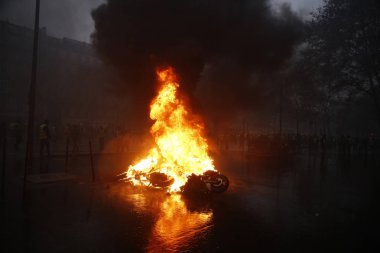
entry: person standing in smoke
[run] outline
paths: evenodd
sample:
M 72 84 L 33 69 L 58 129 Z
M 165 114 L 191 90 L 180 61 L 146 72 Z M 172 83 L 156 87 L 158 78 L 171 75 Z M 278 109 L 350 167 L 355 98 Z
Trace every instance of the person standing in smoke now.
M 63 131 L 64 136 L 67 148 L 69 147 L 70 141 L 72 141 L 71 138 L 71 130 L 72 128 L 70 124 L 66 124 Z
M 71 138 L 73 142 L 73 148 L 72 152 L 75 153 L 75 152 L 79 152 L 79 148 L 80 136 L 80 126 L 76 124 L 72 126 L 71 133 Z
M 11 132 L 14 139 L 14 148 L 16 153 L 18 152 L 22 141 L 22 126 L 20 120 L 14 121 L 16 122 L 11 123 Z
M 6 144 L 7 134 L 7 127 L 5 122 L 0 122 L 0 149 L 3 153 L 4 150 L 2 149 L 5 148 Z
M 105 143 L 105 138 L 107 130 L 105 126 L 100 126 L 99 129 L 99 150 L 102 151 L 104 147 Z
M 321 149 L 320 156 L 320 177 L 321 181 L 324 181 L 326 177 L 327 163 L 327 141 L 326 134 L 324 134 L 321 136 L 320 143 L 320 151 Z
M 49 123 L 46 119 L 40 126 L 39 129 L 40 147 L 40 157 L 44 156 L 43 155 L 44 149 L 46 149 L 47 156 L 50 157 L 50 136 Z

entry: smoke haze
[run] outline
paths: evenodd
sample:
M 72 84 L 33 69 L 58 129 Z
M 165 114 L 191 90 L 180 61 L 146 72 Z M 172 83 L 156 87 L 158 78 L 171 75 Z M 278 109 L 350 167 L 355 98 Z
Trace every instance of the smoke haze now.
M 90 13 L 92 9 L 98 7 L 104 0 L 41 0 L 40 17 L 40 27 L 47 27 L 49 34 L 56 37 L 67 37 L 82 41 L 89 41 L 89 34 L 93 32 L 94 26 Z M 35 9 L 35 0 L 0 0 L 0 19 L 7 20 L 12 23 L 28 27 L 33 28 Z
M 137 116 L 147 117 L 149 102 L 155 91 L 155 71 L 157 67 L 169 65 L 175 68 L 182 80 L 182 89 L 188 96 L 197 97 L 195 105 L 209 119 L 216 121 L 234 115 L 236 111 L 251 108 L 255 103 L 258 90 L 251 76 L 271 73 L 279 69 L 284 62 L 292 56 L 295 47 L 301 37 L 303 24 L 300 18 L 292 12 L 290 6 L 285 3 L 274 13 L 268 0 L 253 1 L 249 0 L 232 1 L 228 0 L 199 0 L 193 1 L 163 0 L 146 0 L 142 1 L 126 0 L 109 0 L 91 13 L 96 24 L 93 42 L 103 60 L 116 68 L 125 81 L 124 87 L 118 87 L 118 91 L 134 101 Z M 223 110 L 227 105 L 228 109 L 221 115 L 215 112 Z

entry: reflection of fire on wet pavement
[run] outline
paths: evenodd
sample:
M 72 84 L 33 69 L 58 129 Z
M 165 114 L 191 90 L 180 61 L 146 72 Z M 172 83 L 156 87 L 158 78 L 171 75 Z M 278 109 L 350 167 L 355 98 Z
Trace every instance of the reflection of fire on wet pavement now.
M 191 212 L 186 206 L 180 195 L 171 195 L 160 204 L 161 209 L 158 215 L 158 218 L 153 226 L 151 235 L 148 242 L 147 251 L 152 252 L 178 251 L 182 247 L 189 247 L 188 245 L 195 240 L 202 238 L 202 234 L 206 233 L 212 225 L 211 221 L 213 216 L 212 211 L 202 212 Z
M 212 221 L 213 213 L 211 209 L 204 206 L 195 210 L 191 210 L 187 205 L 181 194 L 166 194 L 161 191 L 147 189 L 137 193 L 135 188 L 125 187 L 120 188 L 116 187 L 117 191 L 113 192 L 122 198 L 131 203 L 136 213 L 151 213 L 154 219 L 146 248 L 146 252 L 175 252 L 184 248 L 191 248 L 191 244 L 204 237 L 213 225 Z

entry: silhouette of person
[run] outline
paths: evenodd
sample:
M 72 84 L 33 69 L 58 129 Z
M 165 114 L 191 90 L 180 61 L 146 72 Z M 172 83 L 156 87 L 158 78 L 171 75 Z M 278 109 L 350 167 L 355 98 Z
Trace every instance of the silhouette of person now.
M 17 120 L 11 124 L 11 132 L 13 136 L 14 140 L 14 148 L 16 152 L 18 152 L 22 141 L 22 133 L 21 124 L 20 120 Z
M 326 177 L 327 167 L 327 141 L 326 136 L 327 135 L 323 134 L 320 140 L 320 151 L 321 149 L 320 156 L 320 177 L 322 181 L 324 181 Z
M 42 158 L 44 150 L 46 150 L 47 156 L 50 157 L 50 137 L 49 122 L 46 120 L 40 125 L 39 129 L 40 147 L 40 155 Z

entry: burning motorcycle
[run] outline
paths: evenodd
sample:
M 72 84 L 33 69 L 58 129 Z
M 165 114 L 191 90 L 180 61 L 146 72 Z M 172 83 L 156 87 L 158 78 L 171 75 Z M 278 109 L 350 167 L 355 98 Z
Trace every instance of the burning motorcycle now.
M 197 194 L 221 193 L 227 190 L 229 186 L 229 181 L 227 177 L 223 175 L 216 171 L 209 170 L 201 175 L 191 174 L 188 178 L 187 183 L 181 187 L 181 193 L 188 194 L 196 193 Z M 175 180 L 167 174 L 159 172 L 148 172 L 150 173 L 139 172 L 132 178 L 123 178 L 122 180 L 129 182 L 133 180 L 139 182 L 139 185 L 142 185 L 155 188 L 167 189 L 173 184 Z

